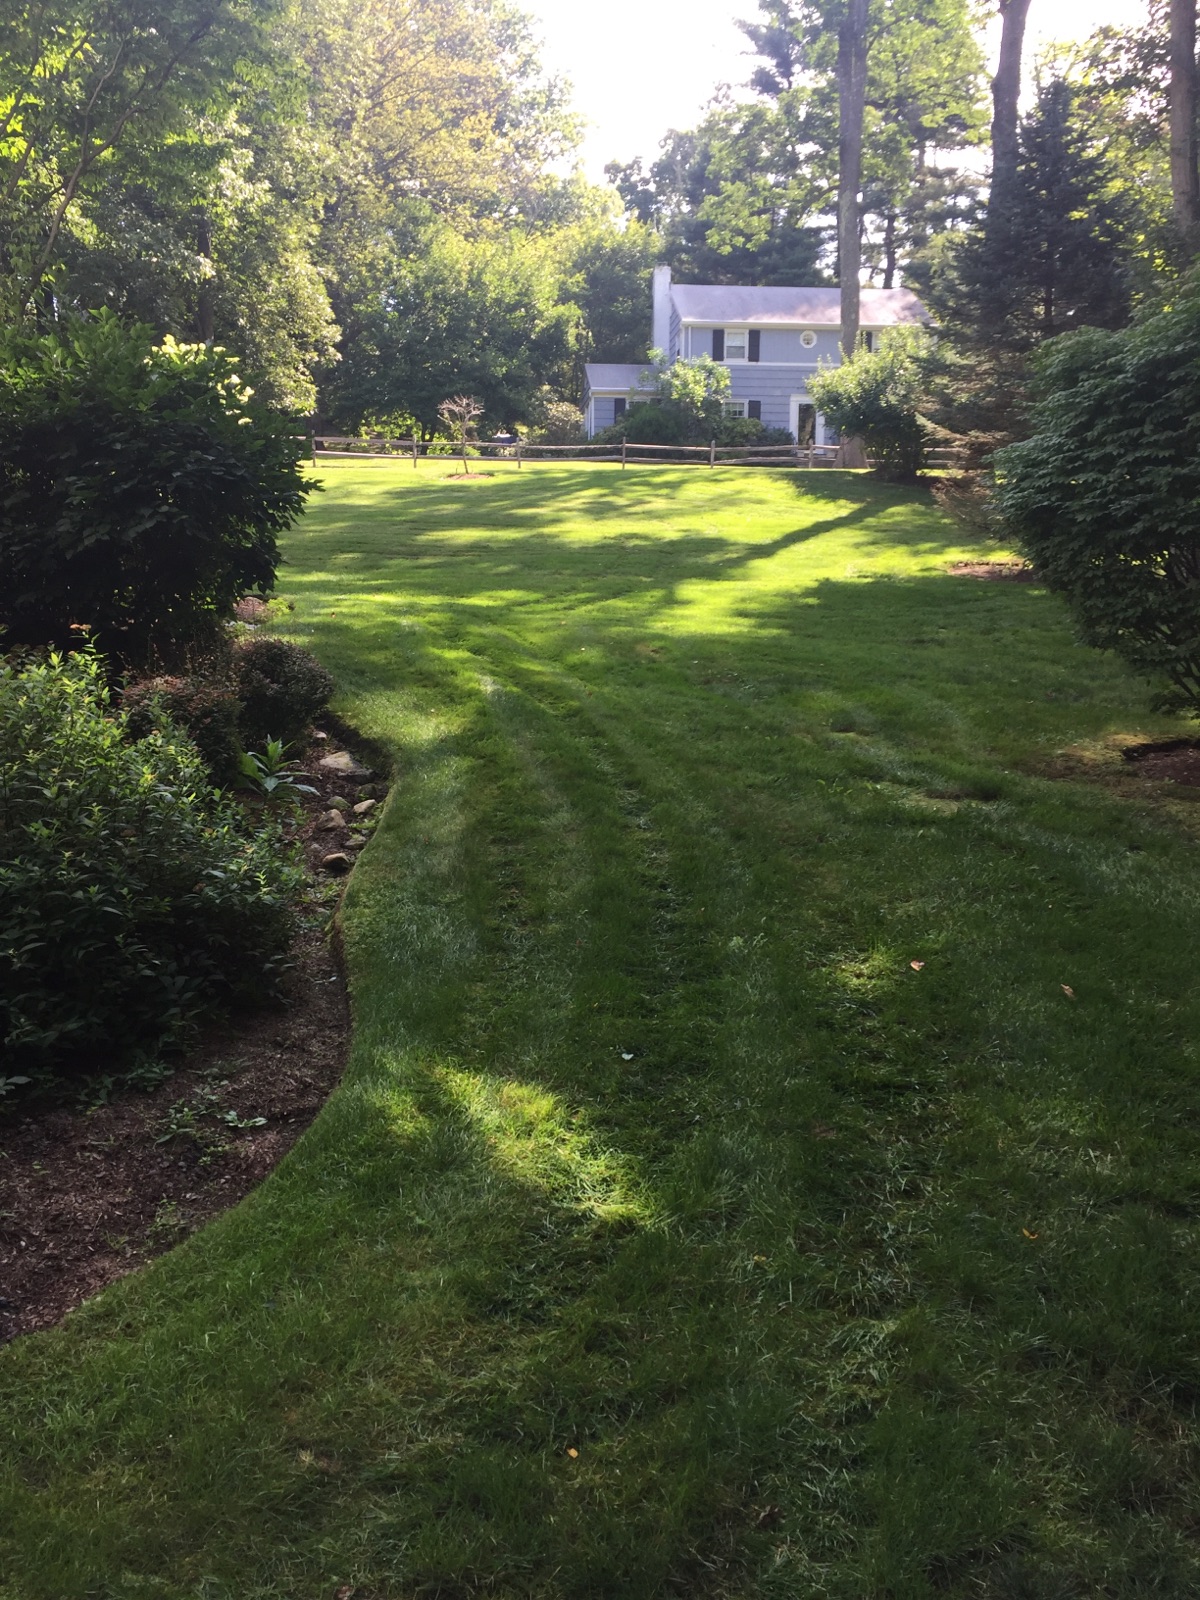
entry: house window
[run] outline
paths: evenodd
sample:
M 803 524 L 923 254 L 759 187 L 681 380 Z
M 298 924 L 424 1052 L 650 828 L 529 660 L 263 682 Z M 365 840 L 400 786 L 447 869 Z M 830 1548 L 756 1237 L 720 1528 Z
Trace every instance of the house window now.
M 747 402 L 743 400 L 724 400 L 723 405 L 724 414 L 729 417 L 744 418 L 747 414 Z
M 806 330 L 801 335 L 801 344 L 806 349 L 810 349 L 814 348 L 817 342 L 817 334 L 811 330 Z
M 726 329 L 724 343 L 724 360 L 728 362 L 736 361 L 740 362 L 748 360 L 748 330 L 742 329 Z

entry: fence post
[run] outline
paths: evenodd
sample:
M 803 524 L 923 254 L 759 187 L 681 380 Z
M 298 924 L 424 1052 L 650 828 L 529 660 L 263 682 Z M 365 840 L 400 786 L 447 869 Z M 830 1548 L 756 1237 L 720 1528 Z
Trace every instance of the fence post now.
M 412 460 L 414 471 L 417 467 L 418 457 L 418 442 L 417 437 L 414 433 L 411 440 L 412 454 Z
M 627 440 L 623 435 L 622 440 L 621 459 L 622 469 L 624 472 L 626 465 L 626 452 Z
M 716 447 L 715 438 L 710 441 L 709 464 L 711 470 L 715 465 L 715 451 Z
M 520 470 L 522 464 L 521 445 L 521 441 L 518 437 L 515 450 L 518 470 Z
M 311 462 L 314 467 L 317 465 L 317 450 L 315 429 L 310 430 L 310 448 Z

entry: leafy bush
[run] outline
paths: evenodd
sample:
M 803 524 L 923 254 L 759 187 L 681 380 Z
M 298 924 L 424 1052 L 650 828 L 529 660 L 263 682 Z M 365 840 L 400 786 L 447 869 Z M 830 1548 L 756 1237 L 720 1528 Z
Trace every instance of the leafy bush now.
M 241 701 L 240 728 L 242 743 L 248 748 L 262 748 L 273 737 L 288 745 L 302 737 L 319 711 L 327 704 L 335 686 L 333 678 L 311 654 L 299 646 L 276 638 L 262 637 L 241 641 L 234 647 L 233 664 L 234 685 Z
M 1064 596 L 1086 643 L 1116 652 L 1139 673 L 1169 680 L 1173 702 L 1200 712 L 1200 531 L 1195 510 L 1200 502 L 1200 281 L 1193 280 L 1174 307 L 1118 333 L 1086 328 L 1049 342 L 1038 355 L 1030 438 L 996 453 L 996 502 L 1007 527 L 1049 586 Z
M 723 447 L 774 446 L 794 443 L 793 436 L 788 429 L 767 427 L 759 418 L 727 416 L 722 419 L 716 437 L 716 444 Z
M 580 408 L 560 398 L 549 387 L 544 387 L 534 398 L 529 414 L 529 439 L 531 443 L 554 445 L 570 445 L 583 442 L 585 438 L 584 416 Z
M 299 515 L 309 487 L 297 469 L 302 444 L 291 437 L 294 427 L 257 400 L 238 375 L 233 358 L 223 350 L 156 341 L 147 326 L 124 327 L 109 313 L 41 335 L 19 326 L 0 337 L 0 621 L 6 644 L 67 645 L 77 625 L 89 626 L 103 647 L 126 664 L 176 664 L 192 645 L 213 639 L 240 594 L 271 585 L 279 558 L 276 539 Z
M 111 713 L 101 660 L 90 651 L 38 661 L 0 663 L 0 1059 L 26 1076 L 83 1071 L 177 1039 L 195 1013 L 214 999 L 261 996 L 273 989 L 290 939 L 293 903 L 300 879 L 272 825 L 252 831 L 241 808 L 213 792 L 192 741 L 166 723 L 141 741 L 130 742 L 125 715 Z
M 243 705 L 228 673 L 214 669 L 207 672 L 199 670 L 184 676 L 158 675 L 134 681 L 124 690 L 121 701 L 129 737 L 142 740 L 154 731 L 164 717 L 190 735 L 215 783 L 224 784 L 238 772 L 242 741 L 239 725 Z
M 927 429 L 919 413 L 923 382 L 921 361 L 928 339 L 921 329 L 899 328 L 888 333 L 875 351 L 858 350 L 850 361 L 819 373 L 808 383 L 814 401 L 832 427 L 845 437 L 860 437 L 874 461 L 876 473 L 887 481 L 912 482 L 924 466 L 927 452 Z

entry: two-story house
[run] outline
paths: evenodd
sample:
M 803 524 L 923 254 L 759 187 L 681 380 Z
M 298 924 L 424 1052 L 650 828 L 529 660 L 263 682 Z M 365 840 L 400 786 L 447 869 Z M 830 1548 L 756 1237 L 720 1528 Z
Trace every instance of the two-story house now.
M 664 351 L 669 362 L 708 355 L 728 366 L 731 384 L 727 408 L 732 414 L 760 419 L 766 426 L 787 429 L 799 443 L 826 444 L 827 430 L 808 393 L 808 380 L 820 367 L 840 365 L 840 291 L 836 288 L 755 287 L 675 284 L 668 266 L 659 266 L 654 272 L 652 348 Z M 586 368 L 585 414 L 588 437 L 609 426 L 637 399 L 646 398 L 654 368 L 632 364 L 590 363 Z M 861 289 L 861 330 L 868 342 L 888 328 L 929 322 L 928 313 L 911 290 Z

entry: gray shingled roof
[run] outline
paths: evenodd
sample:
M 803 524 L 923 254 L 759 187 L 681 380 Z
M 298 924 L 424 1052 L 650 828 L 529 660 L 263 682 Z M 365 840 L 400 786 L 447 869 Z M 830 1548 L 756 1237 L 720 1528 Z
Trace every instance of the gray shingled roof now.
M 720 286 L 673 284 L 672 291 L 676 307 L 683 321 L 731 325 L 797 324 L 803 326 L 837 328 L 840 324 L 840 290 L 833 288 Z M 928 322 L 929 315 L 913 291 L 902 289 L 887 290 L 865 287 L 861 291 L 861 325 L 869 327 Z
M 652 373 L 654 369 L 647 365 L 624 363 L 590 363 L 585 366 L 587 386 L 592 391 L 616 391 L 623 392 L 637 388 L 641 375 Z

